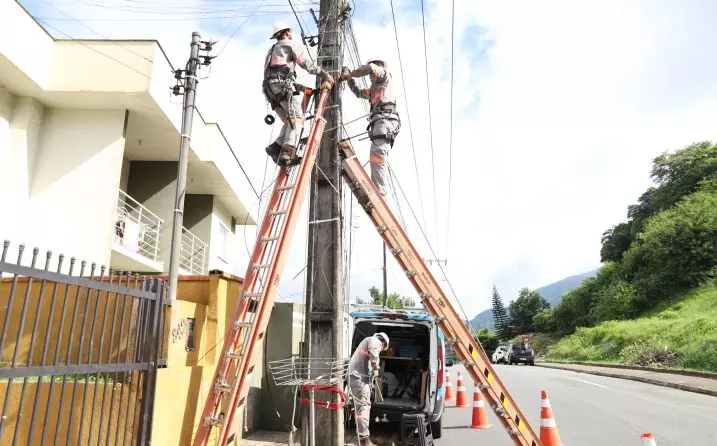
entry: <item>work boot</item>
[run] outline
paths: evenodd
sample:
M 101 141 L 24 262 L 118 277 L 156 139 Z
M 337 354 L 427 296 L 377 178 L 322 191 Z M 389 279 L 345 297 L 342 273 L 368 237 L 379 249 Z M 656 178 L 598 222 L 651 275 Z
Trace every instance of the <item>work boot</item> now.
M 278 143 L 274 142 L 273 143 L 265 148 L 266 153 L 267 153 L 276 164 L 279 164 L 278 160 L 279 154 L 281 150 L 281 147 Z
M 366 438 L 361 438 L 359 441 L 359 446 L 376 446 L 370 439 L 369 437 L 364 437 Z
M 301 162 L 301 157 L 297 156 L 295 147 L 291 145 L 285 145 L 281 147 L 281 152 L 279 155 L 279 163 L 287 167 L 296 165 Z

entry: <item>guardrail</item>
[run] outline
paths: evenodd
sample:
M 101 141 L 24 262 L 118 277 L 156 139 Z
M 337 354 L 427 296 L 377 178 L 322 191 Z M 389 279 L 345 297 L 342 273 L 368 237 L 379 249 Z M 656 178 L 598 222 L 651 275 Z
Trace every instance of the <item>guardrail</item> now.
M 198 237 L 186 228 L 182 227 L 182 234 L 180 252 L 179 267 L 184 270 L 192 274 L 201 275 L 206 274 L 207 270 L 208 249 L 208 245 Z
M 136 252 L 156 262 L 159 258 L 159 243 L 160 231 L 164 221 L 136 200 L 120 189 L 118 193 L 114 226 L 113 230 L 116 243 L 131 251 Z

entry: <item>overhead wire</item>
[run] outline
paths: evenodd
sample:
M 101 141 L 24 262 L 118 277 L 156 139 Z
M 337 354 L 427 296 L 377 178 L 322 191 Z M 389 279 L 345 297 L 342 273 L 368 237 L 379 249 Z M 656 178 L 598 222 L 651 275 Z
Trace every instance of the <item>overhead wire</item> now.
M 247 17 L 234 31 L 226 40 L 222 48 L 215 57 L 219 57 L 227 47 L 234 37 L 238 32 L 258 11 L 262 6 L 266 0 L 261 0 L 250 16 Z M 225 30 L 222 34 L 225 34 L 227 29 L 231 26 L 231 22 L 232 24 L 234 20 L 233 18 Z
M 449 169 L 448 188 L 447 211 L 446 234 L 446 243 L 444 255 L 447 261 L 449 251 L 450 241 L 451 203 L 452 181 L 452 157 L 453 135 L 453 110 L 454 88 L 454 52 L 455 30 L 455 0 L 452 0 L 451 11 L 451 56 L 450 79 L 450 110 L 449 145 Z
M 421 0 L 421 10 L 423 35 L 424 57 L 426 81 L 426 86 L 428 113 L 429 120 L 428 124 L 429 130 L 429 138 L 431 153 L 431 163 L 433 186 L 434 210 L 436 241 L 436 249 L 440 256 L 440 248 L 438 232 L 438 224 L 437 187 L 435 173 L 435 156 L 433 140 L 432 123 L 433 121 L 432 116 L 429 73 L 428 66 L 426 32 L 424 4 L 424 0 Z
M 418 188 L 419 198 L 424 225 L 426 226 L 426 219 L 421 186 L 420 177 L 418 170 L 418 165 L 416 155 L 415 145 L 413 137 L 410 115 L 408 100 L 408 95 L 406 89 L 406 84 L 401 55 L 394 8 L 393 4 L 393 0 L 390 0 L 390 4 L 393 24 L 396 43 L 399 61 L 399 65 L 401 74 L 404 97 L 406 101 L 406 107 L 409 133 L 412 149 L 414 161 L 414 167 L 416 175 L 416 179 Z

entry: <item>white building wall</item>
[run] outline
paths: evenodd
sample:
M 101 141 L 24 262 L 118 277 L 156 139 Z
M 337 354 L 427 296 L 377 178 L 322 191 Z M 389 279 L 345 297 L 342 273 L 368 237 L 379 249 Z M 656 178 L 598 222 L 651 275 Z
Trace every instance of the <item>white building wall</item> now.
M 45 111 L 44 106 L 32 98 L 22 97 L 15 97 L 5 108 L 5 115 L 10 118 L 6 128 L 4 142 L 0 150 L 0 188 L 3 192 L 3 206 L 9 214 L 16 217 L 0 220 L 0 232 L 3 237 L 15 242 L 21 241 L 25 224 L 22 217 L 28 214 L 30 191 L 30 185 L 38 149 L 39 134 Z
M 32 213 L 26 222 L 27 238 L 42 248 L 64 253 L 109 266 L 112 227 L 120 178 L 124 146 L 123 129 L 125 112 L 121 110 L 115 111 L 48 109 L 43 125 L 31 187 L 31 200 Z
M 215 197 L 212 216 L 210 241 L 208 239 L 209 249 L 209 270 L 218 269 L 226 272 L 233 273 L 234 267 L 236 260 L 236 253 L 234 249 L 236 238 L 232 232 L 231 215 L 217 197 Z

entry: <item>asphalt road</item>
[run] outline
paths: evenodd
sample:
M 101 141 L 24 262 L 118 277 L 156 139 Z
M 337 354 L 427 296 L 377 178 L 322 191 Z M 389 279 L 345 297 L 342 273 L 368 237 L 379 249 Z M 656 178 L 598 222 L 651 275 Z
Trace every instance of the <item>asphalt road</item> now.
M 540 423 L 540 390 L 547 389 L 561 439 L 566 446 L 608 445 L 613 446 L 642 446 L 641 432 L 652 432 L 658 446 L 717 446 L 717 398 L 633 381 L 577 373 L 568 371 L 520 365 L 496 365 L 496 371 L 517 402 L 535 430 L 539 433 Z M 493 427 L 483 430 L 469 428 L 472 408 L 456 408 L 451 401 L 445 411 L 443 421 L 443 437 L 435 442 L 436 446 L 471 445 L 514 445 L 489 407 L 488 418 Z M 457 369 L 462 371 L 469 401 L 473 398 L 473 385 L 461 365 L 450 368 L 452 382 L 455 386 Z

